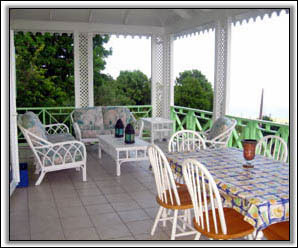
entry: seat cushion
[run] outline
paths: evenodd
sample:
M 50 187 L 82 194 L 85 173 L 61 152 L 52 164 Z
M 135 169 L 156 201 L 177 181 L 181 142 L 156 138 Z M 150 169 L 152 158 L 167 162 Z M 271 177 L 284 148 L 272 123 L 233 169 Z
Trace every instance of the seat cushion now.
M 102 108 L 100 107 L 89 107 L 87 108 L 83 108 L 74 110 L 73 117 L 74 122 L 77 122 L 81 131 L 84 130 L 93 131 L 85 134 L 87 137 L 91 137 L 91 134 L 91 133 L 95 136 L 93 136 L 95 139 L 97 131 L 105 129 L 103 127 L 103 121 Z
M 45 129 L 43 125 L 36 114 L 30 111 L 29 111 L 24 114 L 19 115 L 18 118 L 18 125 L 19 125 L 30 132 L 39 137 L 43 139 L 48 140 L 47 138 Z M 32 141 L 34 141 L 34 138 L 32 138 Z
M 211 140 L 213 139 L 227 130 L 233 125 L 233 121 L 226 117 L 219 117 L 214 123 L 207 136 L 207 140 Z
M 49 142 L 54 143 L 58 143 L 68 141 L 72 141 L 76 139 L 69 133 L 63 133 L 61 134 L 57 134 L 47 135 L 47 138 Z
M 115 125 L 118 119 L 121 119 L 125 127 L 128 123 L 134 121 L 134 120 L 128 108 L 123 107 L 107 106 L 103 106 L 102 109 L 103 117 L 104 129 L 106 130 L 110 130 L 115 128 Z
M 283 221 L 285 222 L 281 222 L 273 224 L 272 224 L 263 230 L 262 230 L 265 237 L 269 240 L 288 240 L 290 239 L 290 235 L 289 232 L 290 226 L 289 221 Z
M 244 237 L 250 234 L 254 231 L 254 227 L 250 224 L 244 220 L 244 216 L 235 210 L 231 208 L 223 208 L 226 224 L 227 230 L 227 234 L 223 234 L 220 223 L 220 219 L 218 210 L 216 208 L 216 221 L 218 229 L 218 233 L 216 233 L 215 228 L 215 224 L 213 219 L 213 215 L 211 210 L 208 211 L 208 216 L 210 228 L 210 232 L 207 229 L 206 213 L 203 214 L 204 228 L 198 224 L 195 218 L 193 218 L 194 226 L 196 230 L 205 236 L 209 238 L 220 239 L 224 240 L 237 238 Z

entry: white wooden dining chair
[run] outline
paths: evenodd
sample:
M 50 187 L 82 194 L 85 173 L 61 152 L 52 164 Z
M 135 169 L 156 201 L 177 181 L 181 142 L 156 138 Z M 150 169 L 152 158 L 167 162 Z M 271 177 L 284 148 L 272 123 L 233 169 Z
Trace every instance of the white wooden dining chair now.
M 281 137 L 273 135 L 267 135 L 258 141 L 256 148 L 256 154 L 264 155 L 264 156 L 277 160 L 284 162 L 286 162 L 288 154 L 287 145 L 283 139 Z
M 168 221 L 172 222 L 171 240 L 173 240 L 177 237 L 196 234 L 195 229 L 191 225 L 191 214 L 190 210 L 193 208 L 189 194 L 186 186 L 177 186 L 174 179 L 173 173 L 171 169 L 167 159 L 164 154 L 160 148 L 153 144 L 148 147 L 148 154 L 150 162 L 151 163 L 157 189 L 157 196 L 156 198 L 157 202 L 160 206 L 157 214 L 151 231 L 151 235 L 153 236 L 155 232 L 158 223 L 163 221 L 163 226 L 166 226 L 166 222 Z M 184 214 L 178 215 L 178 211 L 183 211 Z M 181 232 L 177 234 L 177 228 Z
M 169 141 L 168 147 L 168 151 L 171 152 L 179 152 L 194 151 L 207 148 L 206 147 L 205 142 L 204 140 L 199 133 L 191 130 L 180 130 L 182 131 L 175 132 L 171 137 Z
M 252 233 L 254 232 L 254 227 L 244 220 L 244 216 L 239 213 L 235 210 L 231 208 L 223 208 L 218 188 L 212 176 L 209 172 L 206 167 L 196 160 L 192 159 L 186 159 L 183 163 L 183 174 L 193 205 L 195 218 L 193 220 L 195 228 L 198 232 L 195 238 L 196 240 L 200 239 L 201 234 L 211 239 L 221 239 L 225 240 L 249 236 L 250 239 L 253 239 Z M 209 195 L 209 203 L 207 206 L 208 200 Z

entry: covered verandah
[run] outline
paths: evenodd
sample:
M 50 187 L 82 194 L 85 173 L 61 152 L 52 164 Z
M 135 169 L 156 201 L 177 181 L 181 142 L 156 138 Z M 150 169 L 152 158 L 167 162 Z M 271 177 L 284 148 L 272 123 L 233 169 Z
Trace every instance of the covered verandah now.
M 108 157 L 104 157 L 106 162 L 101 162 L 101 167 L 97 167 L 97 159 L 93 146 L 88 147 L 88 175 L 91 179 L 85 184 L 81 183 L 76 172 L 54 173 L 48 177 L 44 184 L 36 188 L 32 186 L 27 189 L 19 189 L 13 194 L 15 188 L 19 181 L 19 152 L 17 128 L 17 110 L 15 102 L 16 79 L 15 74 L 14 31 L 34 32 L 72 33 L 74 38 L 75 84 L 75 108 L 94 106 L 93 79 L 93 34 L 112 34 L 128 36 L 146 36 L 151 38 L 151 70 L 152 76 L 151 97 L 150 116 L 175 119 L 175 130 L 186 128 L 195 130 L 200 128 L 199 118 L 208 120 L 209 127 L 218 117 L 226 115 L 229 98 L 229 85 L 230 34 L 231 24 L 251 19 L 262 18 L 266 15 L 271 16 L 275 11 L 278 15 L 282 9 L 160 9 L 156 10 L 142 9 L 116 9 L 112 10 L 96 9 L 44 9 L 40 10 L 28 9 L 18 9 L 11 12 L 10 39 L 10 59 L 11 113 L 10 133 L 11 141 L 11 162 L 13 170 L 13 176 L 10 188 L 10 192 L 16 205 L 11 204 L 16 222 L 11 224 L 13 229 L 15 239 L 75 239 L 79 237 L 83 239 L 137 239 L 147 239 L 157 206 L 154 198 L 155 190 L 152 172 L 148 170 L 148 162 L 140 163 L 140 167 L 127 166 L 122 177 L 116 178 Z M 173 51 L 173 41 L 179 37 L 183 37 L 204 31 L 209 29 L 214 29 L 215 36 L 214 100 L 212 113 L 180 107 L 174 105 Z M 239 118 L 238 124 L 246 125 L 246 135 L 256 137 L 262 133 L 258 130 L 259 124 L 264 124 L 269 132 L 273 124 L 259 121 L 249 121 Z M 48 225 L 50 231 L 39 232 L 38 228 L 44 225 L 36 219 L 45 214 L 44 205 L 35 206 L 37 201 L 43 202 L 50 205 L 47 214 L 50 218 L 52 213 L 56 222 Z M 103 219 L 95 224 L 92 220 L 94 215 L 104 215 L 117 226 L 121 226 L 118 232 L 103 229 Z M 277 134 L 287 140 L 290 128 L 286 125 L 278 125 Z M 163 229 L 154 239 L 169 239 L 169 230 Z M 18 222 L 28 225 L 28 231 L 21 232 L 18 228 Z M 74 214 L 68 213 L 66 202 L 60 199 L 68 198 Z M 75 221 L 83 225 L 75 229 L 70 228 Z M 18 210 L 27 212 L 27 217 L 20 217 Z M 234 137 L 236 143 L 241 146 L 239 138 L 235 132 Z M 58 225 L 62 231 L 53 231 L 53 227 Z M 136 107 L 130 107 L 136 112 L 142 112 Z M 99 203 L 103 208 L 94 207 Z M 60 187 L 65 188 L 61 193 Z M 49 198 L 43 199 L 46 194 Z M 86 234 L 79 235 L 80 231 Z

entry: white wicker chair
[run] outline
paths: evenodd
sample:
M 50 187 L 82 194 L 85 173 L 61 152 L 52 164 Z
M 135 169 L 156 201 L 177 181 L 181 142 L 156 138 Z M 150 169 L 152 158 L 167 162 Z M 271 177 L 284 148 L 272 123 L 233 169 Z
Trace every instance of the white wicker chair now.
M 235 127 L 237 123 L 236 119 L 231 119 L 231 120 L 225 117 L 221 117 L 216 120 L 211 128 L 204 132 L 200 133 L 205 141 L 207 148 L 216 148 L 227 147 L 228 142 Z M 220 122 L 224 119 L 229 120 L 229 122 L 227 126 L 222 125 L 223 128 L 220 127 L 221 123 Z M 222 132 L 217 132 L 220 131 Z
M 270 158 L 284 162 L 286 162 L 288 154 L 287 145 L 283 139 L 281 137 L 273 135 L 267 135 L 262 138 L 262 139 L 258 141 L 256 148 L 256 153 L 259 154 L 263 155 Z
M 42 181 L 46 173 L 59 170 L 70 169 L 76 168 L 77 170 L 82 169 L 82 173 L 83 181 L 87 181 L 86 174 L 86 161 L 87 155 L 85 146 L 82 142 L 76 141 L 72 135 L 68 133 L 68 127 L 64 124 L 53 124 L 44 126 L 40 123 L 38 123 L 39 127 L 35 128 L 35 134 L 27 128 L 22 126 L 22 122 L 19 118 L 18 125 L 30 147 L 33 153 L 37 169 L 36 168 L 36 173 L 41 173 L 35 185 L 39 185 Z M 37 135 L 38 131 L 36 134 L 37 129 L 41 130 L 46 132 L 41 135 Z M 31 116 L 28 114 L 30 118 L 35 115 L 31 112 Z M 34 121 L 39 121 L 37 116 Z M 66 141 L 61 141 L 64 139 Z
M 193 159 L 186 159 L 183 163 L 183 174 L 193 205 L 195 218 L 193 219 L 195 229 L 198 231 L 195 237 L 196 240 L 200 239 L 201 234 L 211 239 L 233 239 L 248 236 L 251 240 L 253 237 L 254 227 L 244 220 L 244 216 L 239 213 L 235 210 L 231 208 L 223 208 L 220 195 L 216 184 L 212 176 L 204 165 Z
M 171 241 L 177 237 L 195 234 L 196 232 L 191 225 L 191 220 L 190 219 L 192 206 L 189 194 L 187 190 L 186 186 L 182 187 L 178 187 L 175 182 L 173 174 L 169 164 L 164 154 L 156 145 L 153 144 L 148 147 L 148 154 L 150 162 L 152 166 L 156 184 L 157 190 L 157 195 L 156 199 L 160 207 L 157 214 L 152 228 L 151 235 L 153 236 L 157 226 L 158 222 L 163 222 L 164 227 L 169 219 L 172 223 Z M 178 216 L 178 210 L 185 210 L 184 215 Z M 181 233 L 176 234 L 176 229 L 180 229 Z M 178 220 L 182 222 L 182 227 L 177 222 Z M 174 211 L 173 216 L 169 216 L 173 213 L 171 212 Z
M 199 133 L 191 130 L 182 130 L 173 134 L 169 140 L 168 149 L 169 152 L 178 152 L 195 151 L 201 149 L 205 149 L 206 147 L 204 139 L 201 137 Z

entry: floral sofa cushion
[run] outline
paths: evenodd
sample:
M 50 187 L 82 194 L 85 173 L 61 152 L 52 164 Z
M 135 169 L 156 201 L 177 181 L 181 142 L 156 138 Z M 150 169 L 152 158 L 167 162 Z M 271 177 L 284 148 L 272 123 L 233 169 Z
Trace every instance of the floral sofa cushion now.
M 207 136 L 207 140 L 211 140 L 213 139 L 225 131 L 232 126 L 233 123 L 229 118 L 225 117 L 219 117 L 214 123 Z
M 60 134 L 55 134 L 47 135 L 47 137 L 48 141 L 52 143 L 56 143 L 68 141 L 72 141 L 76 139 L 69 133 L 62 133 Z
M 102 107 L 90 107 L 86 108 L 76 109 L 73 114 L 73 118 L 74 122 L 77 122 L 82 133 L 82 138 L 91 138 L 96 137 L 97 134 L 102 134 L 102 133 L 104 129 L 103 120 Z
M 128 108 L 123 107 L 105 106 L 103 108 L 102 106 L 103 118 L 104 128 L 105 130 L 109 130 L 113 133 L 115 126 L 116 123 L 118 119 L 121 119 L 125 127 L 128 123 L 133 122 L 135 122 L 135 120 Z
M 43 125 L 36 114 L 30 111 L 20 115 L 18 117 L 18 125 L 22 126 L 25 129 L 37 136 L 43 139 L 48 140 L 45 129 Z M 33 137 L 32 141 L 33 143 L 35 139 Z

